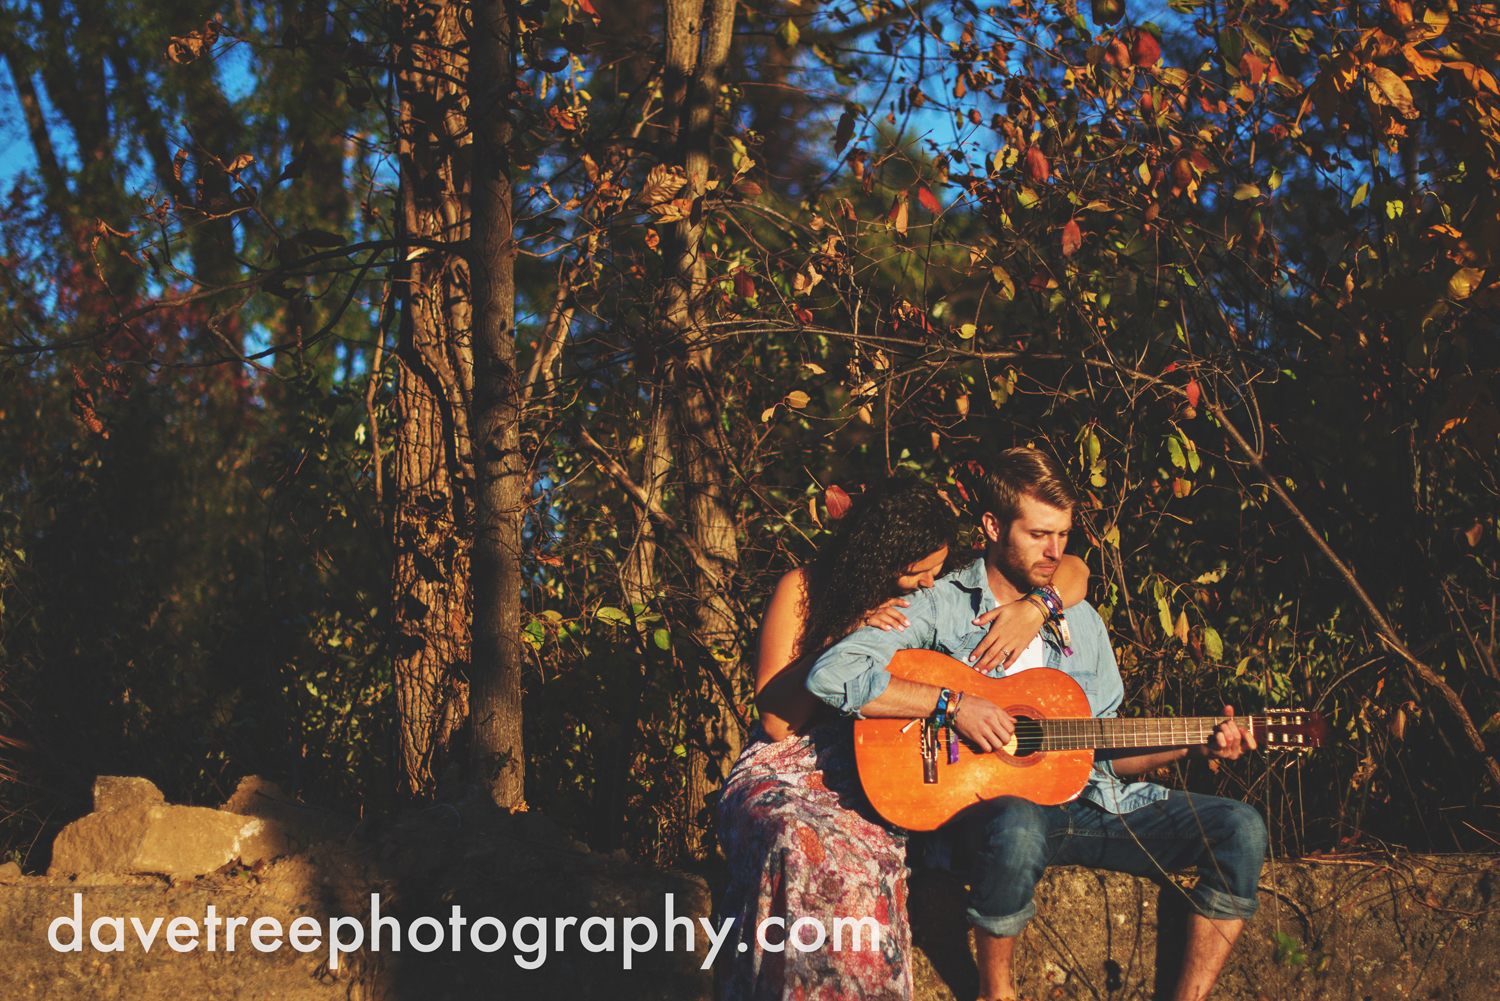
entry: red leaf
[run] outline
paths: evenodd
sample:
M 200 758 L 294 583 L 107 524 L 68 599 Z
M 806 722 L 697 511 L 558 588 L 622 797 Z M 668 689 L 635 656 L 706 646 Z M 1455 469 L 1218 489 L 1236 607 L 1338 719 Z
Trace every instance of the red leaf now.
M 935 215 L 939 214 L 942 208 L 941 204 L 935 195 L 925 186 L 918 186 L 918 199 L 923 208 Z
M 1255 52 L 1248 50 L 1243 53 L 1239 65 L 1239 69 L 1242 75 L 1247 76 L 1251 85 L 1258 85 L 1266 75 L 1267 65 Z
M 755 297 L 756 293 L 754 284 L 749 274 L 744 271 L 734 273 L 734 286 L 736 294 L 747 299 Z
M 805 325 L 812 323 L 814 316 L 810 309 L 803 308 L 794 309 L 794 315 L 799 322 Z
M 1194 380 L 1190 380 L 1186 385 L 1185 390 L 1189 407 L 1196 409 L 1201 395 L 1201 390 L 1199 384 Z
M 1045 183 L 1050 177 L 1050 164 L 1046 157 L 1039 148 L 1034 146 L 1027 150 L 1023 160 L 1023 171 L 1029 183 L 1038 184 Z
M 1171 362 L 1163 370 L 1162 374 L 1164 375 L 1175 371 L 1178 366 L 1176 362 Z
M 1080 228 L 1075 220 L 1071 219 L 1062 227 L 1061 238 L 1062 250 L 1065 256 L 1071 256 L 1081 248 L 1083 240 Z
M 831 484 L 824 490 L 824 500 L 829 513 L 830 520 L 836 520 L 842 518 L 848 511 L 852 503 L 850 497 L 842 488 L 835 484 Z
M 1137 29 L 1131 50 L 1131 57 L 1136 66 L 1143 67 L 1153 66 L 1161 57 L 1161 47 L 1156 38 L 1146 31 Z

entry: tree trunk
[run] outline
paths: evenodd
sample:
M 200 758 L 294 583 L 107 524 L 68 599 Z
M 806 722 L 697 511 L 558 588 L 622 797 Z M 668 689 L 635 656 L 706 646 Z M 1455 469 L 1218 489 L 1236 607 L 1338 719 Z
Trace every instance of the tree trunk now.
M 407 796 L 431 795 L 451 745 L 468 713 L 468 685 L 463 676 L 469 660 L 470 560 L 469 514 L 463 484 L 472 481 L 467 410 L 473 387 L 473 361 L 465 334 L 470 329 L 469 266 L 460 255 L 425 251 L 408 257 L 400 288 L 404 303 L 398 358 L 392 499 L 394 672 L 400 733 L 400 785 Z M 401 121 L 402 228 L 407 237 L 456 242 L 468 238 L 469 179 L 455 164 L 461 147 L 469 143 L 460 82 L 465 74 L 460 4 L 434 5 L 434 21 L 397 55 Z
M 472 224 L 473 335 L 476 380 L 471 422 L 475 457 L 473 584 L 474 602 L 470 706 L 474 760 L 487 780 L 493 800 L 503 807 L 523 802 L 525 768 L 522 738 L 521 673 L 524 662 L 521 614 L 522 581 L 521 544 L 529 491 L 526 466 L 519 446 L 523 379 L 517 369 L 515 330 L 514 234 L 509 152 L 512 130 L 506 106 L 514 91 L 513 25 L 502 0 L 481 0 L 472 6 L 473 24 L 470 33 L 470 123 L 475 142 Z
M 737 538 L 728 490 L 729 474 L 722 457 L 727 448 L 712 382 L 712 350 L 704 333 L 707 264 L 700 251 L 704 220 L 702 200 L 708 178 L 719 86 L 729 49 L 734 15 L 734 0 L 711 0 L 705 11 L 703 0 L 669 0 L 667 7 L 667 46 L 663 93 L 669 121 L 678 128 L 678 146 L 687 182 L 681 196 L 694 200 L 690 216 L 677 222 L 668 259 L 673 262 L 665 300 L 665 323 L 677 356 L 672 373 L 678 442 L 690 533 L 718 571 L 718 580 L 696 568 L 694 578 L 696 612 L 695 637 L 701 649 L 710 701 L 714 708 L 704 732 L 690 735 L 685 805 L 695 855 L 709 850 L 712 824 L 704 814 L 707 797 L 720 783 L 742 744 L 743 735 L 734 705 L 741 683 L 739 631 L 727 591 L 738 562 Z

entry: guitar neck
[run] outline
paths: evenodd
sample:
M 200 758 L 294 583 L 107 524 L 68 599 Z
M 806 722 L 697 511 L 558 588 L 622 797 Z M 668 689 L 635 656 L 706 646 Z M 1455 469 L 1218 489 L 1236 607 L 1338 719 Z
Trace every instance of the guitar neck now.
M 1175 747 L 1201 744 L 1208 740 L 1215 727 L 1232 717 L 1202 717 L 1119 719 L 1067 718 L 1017 721 L 1017 736 L 1023 739 L 1040 739 L 1039 750 L 1061 750 Z M 1268 724 L 1265 716 L 1237 716 L 1231 718 L 1240 729 L 1257 735 Z

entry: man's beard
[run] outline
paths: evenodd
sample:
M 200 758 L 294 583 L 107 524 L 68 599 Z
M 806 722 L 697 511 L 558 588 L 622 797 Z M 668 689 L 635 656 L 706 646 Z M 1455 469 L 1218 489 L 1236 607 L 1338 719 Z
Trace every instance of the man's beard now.
M 1000 546 L 995 567 L 1018 590 L 1024 592 L 1049 584 L 1057 567 L 1056 562 L 1046 569 L 1039 568 L 1036 564 L 1027 564 L 1017 549 L 1008 545 Z

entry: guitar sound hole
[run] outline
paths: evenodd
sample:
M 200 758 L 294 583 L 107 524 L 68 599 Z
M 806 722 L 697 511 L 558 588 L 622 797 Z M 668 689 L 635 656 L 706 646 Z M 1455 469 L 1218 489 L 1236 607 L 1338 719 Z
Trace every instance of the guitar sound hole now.
M 1023 758 L 1036 753 L 1042 749 L 1043 731 L 1040 721 L 1026 717 L 1018 716 L 1014 739 L 1014 748 L 1011 752 L 1013 757 Z

